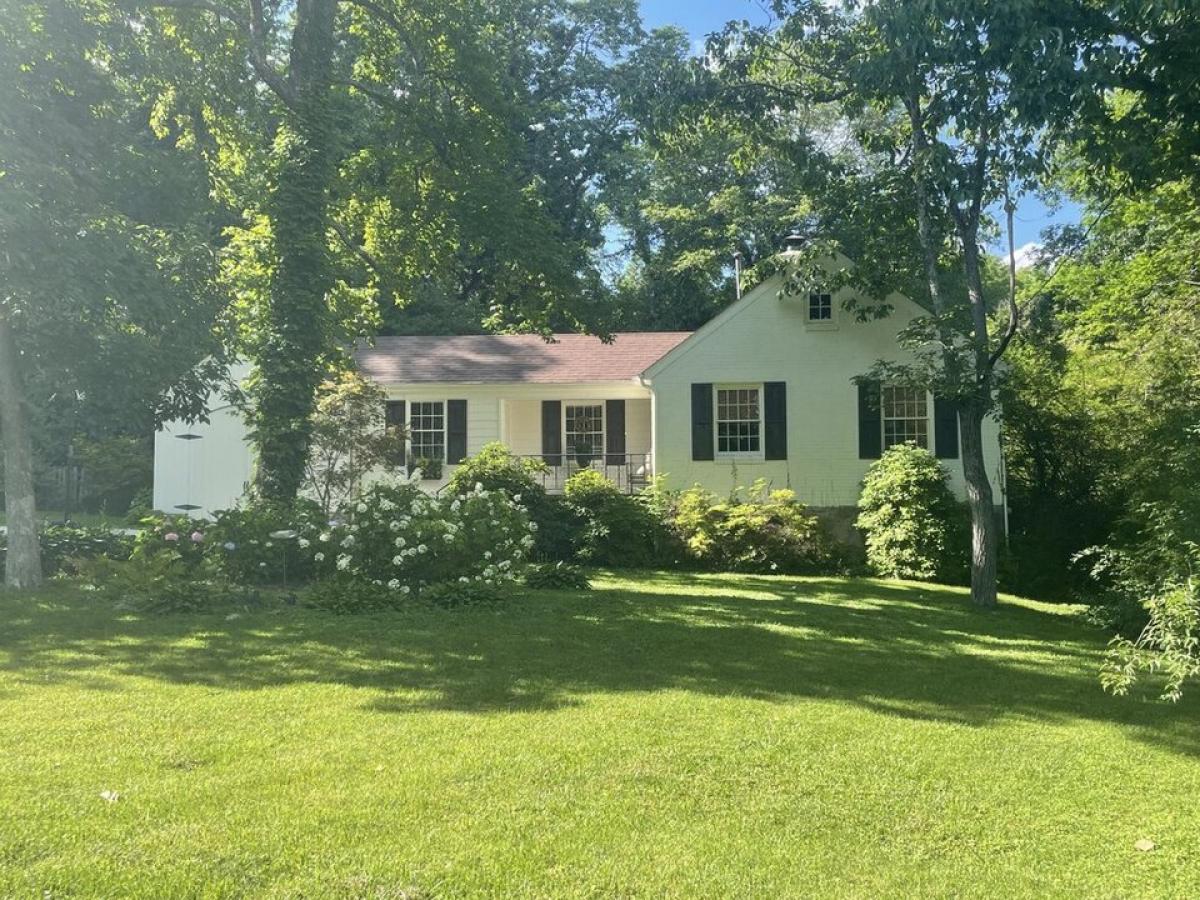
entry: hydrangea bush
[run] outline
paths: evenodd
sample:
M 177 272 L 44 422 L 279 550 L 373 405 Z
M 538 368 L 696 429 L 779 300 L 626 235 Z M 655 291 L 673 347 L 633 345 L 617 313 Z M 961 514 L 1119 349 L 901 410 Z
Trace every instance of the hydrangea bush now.
M 451 583 L 496 586 L 517 579 L 535 542 L 536 524 L 531 521 L 519 495 L 511 496 L 500 490 L 489 491 L 479 484 L 466 493 L 428 496 L 409 483 L 376 485 L 366 490 L 348 510 L 344 521 L 337 521 L 318 534 L 311 547 L 314 570 L 323 577 L 357 579 L 402 595 L 417 593 L 430 585 Z

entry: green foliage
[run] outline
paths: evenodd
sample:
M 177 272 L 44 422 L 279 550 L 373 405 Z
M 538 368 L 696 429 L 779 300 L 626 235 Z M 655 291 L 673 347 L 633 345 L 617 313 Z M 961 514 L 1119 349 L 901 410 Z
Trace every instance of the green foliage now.
M 132 537 L 105 527 L 86 527 L 70 525 L 51 525 L 43 528 L 39 534 L 44 573 L 49 576 L 74 571 L 80 562 L 100 557 L 106 557 L 116 560 L 127 559 L 131 554 L 134 542 Z M 3 565 L 6 553 L 6 534 L 0 533 L 0 565 Z
M 242 585 L 292 583 L 308 580 L 313 574 L 311 545 L 324 528 L 327 518 L 319 505 L 311 501 L 299 500 L 292 504 L 280 504 L 267 501 L 254 501 L 244 507 L 216 511 L 213 522 L 202 527 L 205 555 L 228 581 Z
M 576 590 L 590 590 L 590 580 L 582 569 L 565 561 L 560 560 L 556 562 L 547 562 L 531 565 L 526 572 L 524 580 L 527 586 L 538 589 Z
M 447 608 L 452 608 L 502 603 L 509 597 L 499 585 L 480 582 L 463 583 L 459 582 L 440 582 L 425 586 L 419 595 L 421 600 L 432 605 Z
M 932 454 L 911 444 L 891 446 L 868 470 L 858 504 L 860 512 L 856 525 L 865 535 L 868 563 L 876 573 L 887 577 L 954 582 L 963 578 L 965 566 L 966 532 L 965 516 L 950 491 L 945 470 Z
M 1143 673 L 1162 675 L 1165 681 L 1161 695 L 1164 700 L 1178 701 L 1182 696 L 1185 684 L 1191 680 L 1200 679 L 1200 585 L 1192 576 L 1185 581 L 1165 586 L 1145 601 L 1149 622 L 1135 641 L 1119 636 L 1113 639 L 1101 677 L 1103 686 L 1116 695 L 1126 694 Z M 1191 545 L 1196 561 L 1200 564 L 1200 546 Z
M 384 428 L 387 395 L 376 383 L 350 370 L 333 376 L 321 382 L 310 424 L 309 450 L 302 485 L 306 493 L 311 494 L 327 517 L 359 491 L 365 476 L 376 468 L 395 469 L 404 465 L 405 434 L 397 428 Z
M 338 576 L 319 579 L 304 594 L 304 602 L 306 606 L 337 614 L 356 614 L 376 612 L 396 607 L 397 595 L 385 587 L 353 577 Z
M 448 492 L 460 494 L 473 490 L 476 484 L 482 484 L 485 490 L 492 491 L 501 490 L 519 502 L 532 503 L 545 494 L 538 476 L 547 469 L 540 460 L 517 457 L 501 442 L 493 442 L 486 445 L 475 455 L 466 458 L 455 468 L 447 487 Z
M 458 494 L 470 492 L 478 484 L 488 491 L 501 491 L 524 506 L 537 527 L 532 555 L 537 558 L 554 560 L 570 558 L 574 551 L 574 535 L 578 524 L 574 513 L 562 498 L 548 495 L 540 479 L 547 469 L 542 460 L 518 457 L 502 443 L 493 442 L 484 446 L 476 455 L 466 458 L 454 470 L 444 492 Z
M 828 573 L 836 570 L 839 564 L 830 541 L 816 517 L 805 513 L 805 507 L 791 490 L 768 490 L 764 482 L 758 481 L 745 492 L 736 492 L 729 500 L 723 500 L 697 486 L 679 493 L 670 521 L 691 559 L 709 570 L 791 574 L 808 573 Z
M 94 440 L 81 440 L 75 448 L 75 462 L 83 469 L 85 490 L 81 505 L 85 510 L 102 512 L 109 515 L 120 516 L 127 513 L 134 500 L 139 494 L 152 488 L 153 474 L 153 441 L 147 436 L 136 437 L 117 435 Z
M 582 469 L 569 477 L 564 487 L 566 503 L 577 520 L 574 543 L 576 559 L 594 564 L 621 567 L 639 567 L 653 564 L 659 541 L 656 533 L 665 527 L 660 520 L 656 520 L 647 506 L 632 496 L 624 493 L 600 472 L 592 469 Z
M 204 612 L 233 602 L 253 599 L 253 595 L 222 580 L 209 570 L 199 568 L 175 549 L 150 553 L 136 553 L 128 559 L 94 558 L 81 565 L 79 574 L 84 587 L 113 602 L 120 608 L 141 612 L 160 613 Z
M 516 579 L 534 542 L 535 523 L 531 523 L 524 507 L 501 491 L 489 491 L 481 487 L 463 494 L 446 493 L 437 497 L 427 496 L 410 483 L 373 485 L 345 512 L 349 519 L 321 531 L 311 549 L 316 572 L 323 577 L 344 576 L 386 588 L 400 596 L 418 592 L 426 586 L 440 582 L 498 584 Z

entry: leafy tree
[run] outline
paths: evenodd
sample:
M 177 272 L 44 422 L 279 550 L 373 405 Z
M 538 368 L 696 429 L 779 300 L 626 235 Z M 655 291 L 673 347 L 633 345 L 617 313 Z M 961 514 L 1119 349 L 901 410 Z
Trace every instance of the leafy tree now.
M 405 435 L 399 429 L 380 427 L 385 418 L 385 394 L 376 384 L 353 372 L 345 372 L 327 379 L 320 387 L 311 425 L 311 444 L 305 468 L 304 490 L 315 498 L 327 518 L 360 489 L 366 475 L 380 467 L 404 466 Z
M 993 491 L 983 460 L 982 423 L 995 410 L 998 364 L 1018 330 L 1020 319 L 1013 270 L 1002 323 L 994 329 L 986 286 L 986 264 L 982 244 L 989 228 L 987 209 L 1002 201 L 1011 212 L 1014 195 L 1039 184 L 1047 169 L 1051 147 L 1046 135 L 1063 123 L 1078 97 L 1092 90 L 1091 72 L 1078 64 L 1082 50 L 1102 39 L 1086 6 L 1057 3 L 1006 4 L 942 0 L 930 3 L 876 2 L 834 8 L 818 2 L 781 2 L 773 6 L 783 18 L 775 28 L 732 26 L 710 49 L 721 56 L 726 78 L 743 86 L 733 102 L 742 108 L 741 97 L 769 97 L 771 107 L 788 111 L 828 103 L 839 109 L 863 163 L 855 186 L 880 185 L 884 198 L 912 209 L 913 230 L 898 239 L 873 227 L 875 217 L 862 215 L 875 201 L 874 197 L 851 204 L 863 222 L 852 258 L 866 261 L 869 271 L 847 275 L 877 290 L 886 275 L 919 271 L 924 285 L 914 296 L 931 311 L 902 333 L 902 343 L 915 353 L 915 366 L 880 365 L 872 374 L 927 387 L 958 402 L 963 464 L 972 524 L 972 599 L 982 607 L 996 604 L 997 527 Z M 808 269 L 801 266 L 791 280 L 803 291 Z M 827 242 L 814 243 L 812 255 L 829 251 Z
M 612 146 L 628 138 L 612 113 L 611 67 L 638 33 L 634 0 L 484 2 L 480 0 L 313 0 L 292 5 L 236 0 L 141 0 L 143 42 L 158 66 L 143 82 L 162 132 L 205 161 L 218 193 L 242 221 L 227 232 L 226 275 L 239 297 L 237 343 L 257 367 L 249 395 L 264 494 L 282 499 L 295 494 L 302 473 L 317 385 L 350 336 L 380 330 L 547 329 L 599 320 L 603 290 L 592 255 L 602 240 L 594 196 Z
M 216 264 L 209 247 L 213 225 L 201 175 L 157 141 L 146 126 L 147 112 L 125 88 L 113 62 L 120 57 L 136 63 L 129 22 L 99 6 L 73 0 L 53 0 L 47 3 L 9 3 L 0 8 L 0 265 L 0 424 L 3 434 L 9 548 L 5 581 L 15 587 L 36 586 L 41 576 L 36 535 L 33 442 L 35 426 L 52 425 L 65 400 L 79 421 L 95 424 L 113 416 L 129 422 L 131 410 L 140 410 L 146 420 L 203 414 L 203 403 L 221 360 L 211 339 L 213 320 L 224 299 L 212 289 Z

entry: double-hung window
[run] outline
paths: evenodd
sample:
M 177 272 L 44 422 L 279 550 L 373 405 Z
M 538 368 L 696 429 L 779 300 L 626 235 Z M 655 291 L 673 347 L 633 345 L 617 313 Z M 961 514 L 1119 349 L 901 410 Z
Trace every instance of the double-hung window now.
M 604 454 L 604 403 L 564 403 L 564 443 L 567 456 L 569 460 L 581 462 L 590 462 Z
M 906 387 L 884 385 L 881 396 L 883 449 L 899 444 L 910 442 L 928 450 L 929 444 L 928 434 L 929 426 L 927 391 Z
M 716 417 L 716 457 L 721 458 L 759 458 L 762 454 L 762 418 L 761 385 L 740 385 L 736 386 L 717 386 L 715 393 Z
M 444 401 L 415 401 L 410 404 L 409 427 L 409 456 L 414 459 L 444 460 L 446 456 L 446 422 Z

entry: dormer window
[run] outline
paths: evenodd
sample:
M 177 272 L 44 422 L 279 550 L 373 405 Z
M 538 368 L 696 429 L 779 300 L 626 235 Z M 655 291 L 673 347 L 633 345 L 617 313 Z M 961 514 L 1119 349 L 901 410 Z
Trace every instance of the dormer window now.
M 833 322 L 833 307 L 831 293 L 810 293 L 808 303 L 808 321 L 813 323 L 822 322 Z

